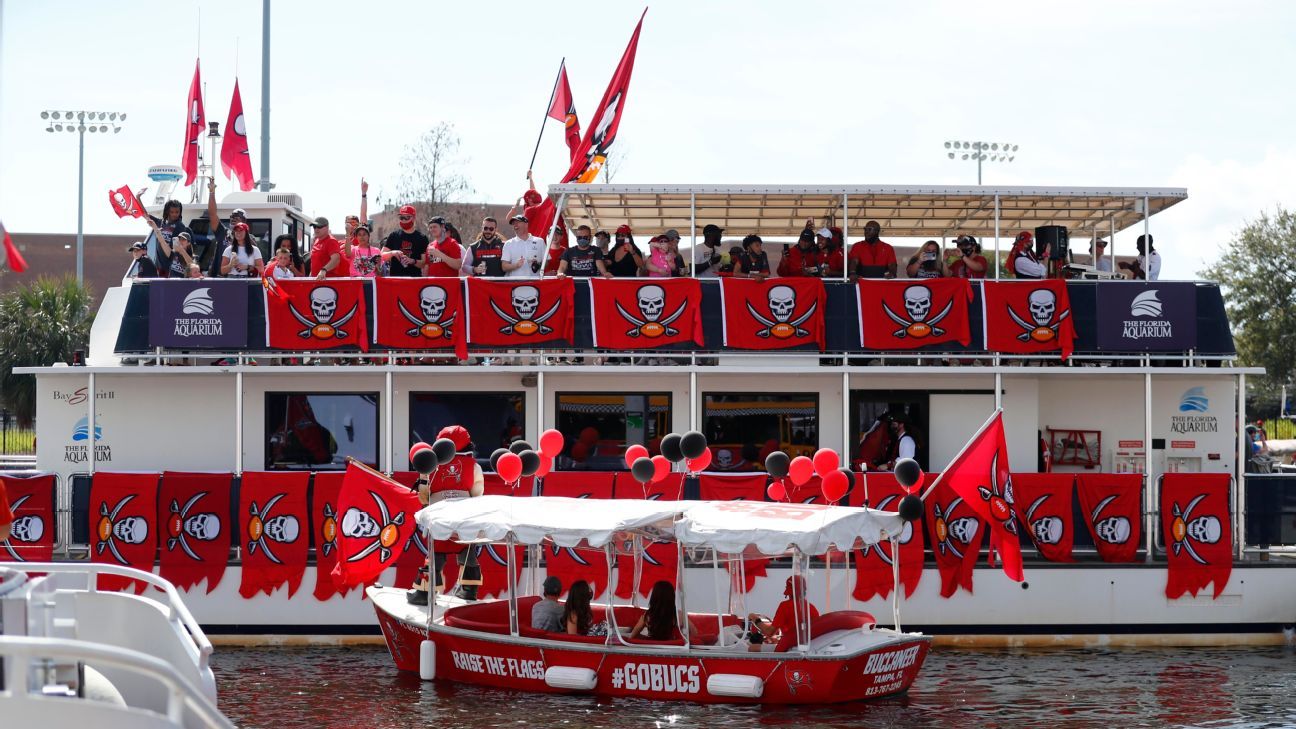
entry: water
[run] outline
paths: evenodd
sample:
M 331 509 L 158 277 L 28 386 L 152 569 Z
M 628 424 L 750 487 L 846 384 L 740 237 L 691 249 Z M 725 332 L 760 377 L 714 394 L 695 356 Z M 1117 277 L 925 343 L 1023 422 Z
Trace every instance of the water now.
M 415 675 L 396 672 L 383 646 L 339 648 L 219 648 L 212 658 L 223 710 L 238 726 L 286 729 L 328 727 L 607 727 L 611 729 L 634 727 L 1010 727 L 1051 726 L 1115 728 L 1181 726 L 1216 727 L 1296 727 L 1296 652 L 1286 648 L 980 652 L 934 649 L 909 696 L 878 702 L 819 707 L 708 706 L 640 700 L 538 695 L 441 682 L 423 683 Z

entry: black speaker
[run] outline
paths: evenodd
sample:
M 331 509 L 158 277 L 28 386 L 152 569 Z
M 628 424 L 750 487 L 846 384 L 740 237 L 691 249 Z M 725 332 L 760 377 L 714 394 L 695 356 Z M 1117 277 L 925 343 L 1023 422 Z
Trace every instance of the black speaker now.
M 1049 260 L 1069 260 L 1069 240 L 1067 227 L 1063 226 L 1050 225 L 1037 227 L 1035 231 L 1036 253 L 1042 257 L 1045 249 L 1048 245 L 1052 244 Z

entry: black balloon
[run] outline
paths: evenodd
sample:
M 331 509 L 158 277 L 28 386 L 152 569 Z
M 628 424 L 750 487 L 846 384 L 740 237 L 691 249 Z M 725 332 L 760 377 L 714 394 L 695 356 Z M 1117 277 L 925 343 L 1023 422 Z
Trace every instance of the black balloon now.
M 856 484 L 856 480 L 854 477 L 854 472 L 848 466 L 837 469 L 846 477 L 848 486 L 848 493 L 852 490 Z
M 699 458 L 706 449 L 708 444 L 705 436 L 701 433 L 697 431 L 691 431 L 682 436 L 680 443 L 680 448 L 684 456 L 689 459 Z
M 767 473 L 771 476 L 777 478 L 782 478 L 787 476 L 790 462 L 790 458 L 785 452 L 779 451 L 774 451 L 767 456 L 765 460 L 765 465 Z
M 421 448 L 412 455 L 411 463 L 415 471 L 421 475 L 425 475 L 429 474 L 437 468 L 438 464 L 436 454 L 432 448 Z
M 432 450 L 436 457 L 438 465 L 444 465 L 450 462 L 454 457 L 456 453 L 456 448 L 454 442 L 447 438 L 439 438 L 432 445 Z
M 899 516 L 906 521 L 911 522 L 916 521 L 922 517 L 923 511 L 923 503 L 921 498 L 913 493 L 904 497 L 899 504 L 898 511 Z
M 490 459 L 490 469 L 493 473 L 497 471 L 497 463 L 500 457 L 505 454 L 510 452 L 509 449 L 501 447 L 492 452 Z
M 675 433 L 671 433 L 662 438 L 660 445 L 660 453 L 672 463 L 678 463 L 684 460 L 685 456 L 681 449 L 681 444 L 682 436 Z
M 533 447 L 527 442 L 523 440 L 519 440 L 510 444 L 508 450 L 519 455 L 524 451 L 534 451 Z
M 530 450 L 525 450 L 517 454 L 522 461 L 522 467 L 521 476 L 526 477 L 533 476 L 539 468 L 541 464 L 541 458 L 539 454 Z
M 640 457 L 633 462 L 631 468 L 631 472 L 636 481 L 642 484 L 648 484 L 652 479 L 655 471 L 655 467 L 651 459 L 647 457 Z
M 908 458 L 897 461 L 894 467 L 894 475 L 901 486 L 907 488 L 911 488 L 922 480 L 923 476 L 923 471 L 915 460 Z

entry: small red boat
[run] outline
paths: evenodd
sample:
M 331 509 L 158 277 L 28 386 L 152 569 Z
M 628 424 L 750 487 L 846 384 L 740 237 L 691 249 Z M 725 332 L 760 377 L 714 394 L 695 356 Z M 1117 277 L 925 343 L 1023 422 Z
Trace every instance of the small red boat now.
M 877 626 L 871 614 L 852 610 L 796 615 L 797 628 L 774 641 L 750 645 L 744 620 L 731 613 L 688 611 L 689 596 L 676 592 L 679 614 L 690 618 L 674 640 L 654 641 L 628 636 L 645 609 L 632 605 L 592 605 L 594 622 L 607 621 L 607 636 L 582 636 L 531 629 L 531 610 L 540 599 L 514 584 L 505 599 L 468 602 L 446 595 L 436 596 L 430 608 L 407 604 L 405 591 L 374 586 L 367 590 L 397 668 L 417 672 L 426 680 L 447 680 L 528 691 L 587 694 L 701 702 L 808 704 L 869 700 L 903 693 L 912 685 L 929 651 L 930 637 Z M 501 495 L 436 503 L 419 512 L 418 523 L 436 540 L 533 546 L 550 545 L 642 556 L 642 544 L 669 541 L 698 561 L 733 567 L 747 557 L 792 556 L 794 573 L 799 575 L 811 557 L 899 537 L 906 523 L 895 513 L 848 507 L 750 502 L 589 500 L 548 497 L 516 499 Z M 521 582 L 535 585 L 535 571 Z M 730 577 L 721 571 L 716 578 L 724 583 Z

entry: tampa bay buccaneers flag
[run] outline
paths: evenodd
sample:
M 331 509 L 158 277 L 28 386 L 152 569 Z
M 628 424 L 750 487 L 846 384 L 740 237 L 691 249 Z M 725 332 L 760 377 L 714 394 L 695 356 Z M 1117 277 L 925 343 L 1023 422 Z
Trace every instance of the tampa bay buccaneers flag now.
M 92 481 L 88 514 L 91 546 L 90 562 L 121 565 L 149 572 L 153 571 L 157 550 L 157 513 L 158 473 L 123 473 L 95 472 Z M 144 582 L 116 576 L 100 576 L 97 581 L 101 590 L 123 590 L 133 587 L 137 593 L 143 593 L 147 586 Z
M 964 497 L 958 494 L 942 479 L 925 488 L 925 498 L 927 534 L 941 580 L 940 595 L 945 598 L 951 597 L 960 587 L 970 593 L 973 591 L 973 572 L 978 554 L 984 540 L 985 524 Z
M 367 352 L 369 341 L 367 330 L 363 281 L 359 279 L 332 279 L 321 281 L 310 279 L 284 279 L 273 282 L 277 292 L 265 291 L 266 329 L 266 340 L 270 348 L 300 350 L 326 349 L 345 346 L 355 346 Z
M 228 117 L 221 149 L 221 167 L 227 179 L 234 177 L 238 182 L 241 191 L 251 191 L 254 186 L 254 177 L 250 157 L 246 125 L 238 82 L 236 78 Z
M 232 532 L 228 527 L 232 474 L 164 472 L 159 489 L 157 522 L 162 525 L 158 574 L 170 581 L 179 589 L 187 591 L 206 579 L 206 593 L 211 593 L 221 581 L 229 559 Z
M 826 295 L 823 281 L 817 278 L 794 277 L 760 281 L 730 278 L 722 279 L 720 287 L 723 315 L 724 346 L 737 349 L 772 350 L 811 345 L 822 351 L 826 345 L 824 318 Z
M 47 562 L 52 560 L 54 541 L 54 520 L 53 495 L 55 484 L 55 475 L 47 474 L 23 478 L 0 475 L 0 502 L 7 500 L 13 519 L 9 538 L 0 542 L 0 562 Z
M 589 581 L 596 599 L 608 588 L 608 562 L 602 549 L 569 548 L 545 545 L 546 574 L 560 577 L 565 595 L 575 580 Z M 610 472 L 593 472 L 563 471 L 551 473 L 544 478 L 543 490 L 544 496 L 593 499 L 613 499 L 615 474 Z
M 1225 473 L 1166 473 L 1162 479 L 1160 500 L 1162 528 L 1167 560 L 1167 582 L 1165 593 L 1168 599 L 1175 599 L 1186 593 L 1195 595 L 1213 581 L 1213 598 L 1218 598 L 1228 583 L 1232 566 L 1231 518 L 1229 504 L 1229 475 Z
M 588 183 L 594 181 L 606 162 L 608 151 L 615 140 L 628 94 L 643 18 L 646 13 L 646 8 L 604 94 L 597 107 L 593 125 L 587 129 L 586 135 L 572 157 L 572 163 L 562 182 Z
M 246 599 L 260 592 L 268 594 L 286 584 L 290 599 L 299 587 L 305 571 L 309 549 L 307 490 L 310 476 L 308 472 L 244 472 L 241 483 L 238 512 L 239 520 L 239 541 L 242 557 L 242 578 L 239 592 Z
M 396 349 L 437 350 L 453 349 L 459 359 L 467 359 L 467 325 L 464 308 L 463 284 L 460 278 L 426 278 L 378 277 L 373 280 L 373 292 L 375 319 L 375 343 Z
M 642 597 L 648 597 L 655 582 L 664 581 L 673 584 L 677 583 L 678 553 L 674 542 L 644 540 L 642 556 L 638 561 L 633 554 L 632 544 L 625 544 L 617 556 L 617 582 L 614 595 L 623 599 L 632 597 L 632 584 Z M 626 472 L 617 473 L 615 485 L 615 497 L 621 499 L 678 500 L 682 499 L 684 473 L 671 473 L 657 483 L 640 484 Z
M 1077 488 L 1080 506 L 1086 525 L 1093 537 L 1096 550 L 1102 561 L 1118 563 L 1135 561 L 1137 550 L 1142 540 L 1142 474 L 1121 474 L 1093 473 L 1077 475 Z
M 896 547 L 898 547 L 900 581 L 906 598 L 911 596 L 922 577 L 924 542 L 921 524 L 906 522 L 896 543 L 886 540 L 854 552 L 856 579 L 852 594 L 855 599 L 866 601 L 876 596 L 886 598 L 891 592 L 894 582 L 894 560 Z M 900 500 L 908 494 L 891 473 L 881 472 L 868 472 L 856 474 L 857 485 L 849 493 L 849 506 L 860 507 L 864 505 L 864 496 L 867 489 L 869 507 L 888 512 L 898 512 Z M 926 483 L 932 483 L 937 474 L 926 473 Z
M 722 475 L 707 473 L 699 475 L 700 499 L 710 501 L 765 501 L 769 478 L 764 472 L 753 474 L 728 474 Z M 765 558 L 742 559 L 740 563 L 742 580 L 740 585 L 736 579 L 732 580 L 732 588 L 745 594 L 751 591 L 757 580 L 766 576 L 770 560 Z
M 417 493 L 371 469 L 352 461 L 348 464 L 339 495 L 340 529 L 337 539 L 339 558 L 333 572 L 334 579 L 342 586 L 369 584 L 400 557 L 404 547 L 416 531 L 414 515 L 421 508 Z
M 1054 279 L 1032 281 L 984 282 L 983 287 L 984 325 L 987 349 L 996 352 L 1018 354 L 1033 354 L 1060 351 L 1062 360 L 1068 359 L 1074 349 L 1074 320 L 1065 281 Z
M 16 273 L 22 273 L 27 269 L 27 265 L 17 248 L 2 221 L 0 221 L 0 240 L 4 244 L 0 251 L 0 266 L 6 266 Z
M 182 155 L 182 169 L 186 174 L 184 186 L 192 185 L 198 175 L 200 150 L 204 128 L 206 123 L 202 95 L 202 88 L 200 74 L 200 61 L 196 60 L 195 71 L 187 99 L 185 143 Z
M 970 342 L 968 305 L 973 296 L 969 280 L 958 278 L 913 281 L 863 279 L 858 282 L 856 291 L 860 326 L 860 343 L 865 349 L 878 350 L 911 349 L 937 344 L 958 343 L 967 346 Z
M 592 278 L 589 282 L 594 340 L 595 347 L 615 350 L 654 349 L 673 344 L 692 343 L 700 347 L 704 345 L 701 315 L 701 285 L 698 280 L 689 278 L 649 279 L 650 284 L 641 279 L 610 279 Z
M 109 191 L 108 195 L 110 204 L 119 219 L 127 217 L 136 218 L 142 218 L 146 213 L 144 206 L 127 184 L 117 189 Z
M 566 72 L 565 59 L 560 65 L 559 74 L 548 114 L 550 118 L 563 122 L 565 129 L 565 139 L 570 151 L 571 159 L 574 163 L 581 143 L 580 126 L 573 97 Z
M 474 345 L 505 347 L 524 347 L 554 341 L 572 342 L 574 326 L 574 281 L 569 277 L 550 279 L 505 279 L 493 280 L 471 277 L 466 280 L 468 294 L 466 311 L 469 327 L 468 341 Z
M 1014 493 L 1013 508 L 1019 522 L 1023 525 L 1041 556 L 1053 562 L 1073 562 L 1072 550 L 1074 542 L 1073 501 L 1074 474 L 1056 473 L 1024 473 L 1011 476 Z
M 332 572 L 337 563 L 338 556 L 337 538 L 340 531 L 340 519 L 338 515 L 338 498 L 344 474 L 340 472 L 316 472 L 312 479 L 310 512 L 316 560 L 316 582 L 313 594 L 317 600 L 326 601 L 336 594 L 345 596 L 352 587 L 339 585 L 333 580 Z

